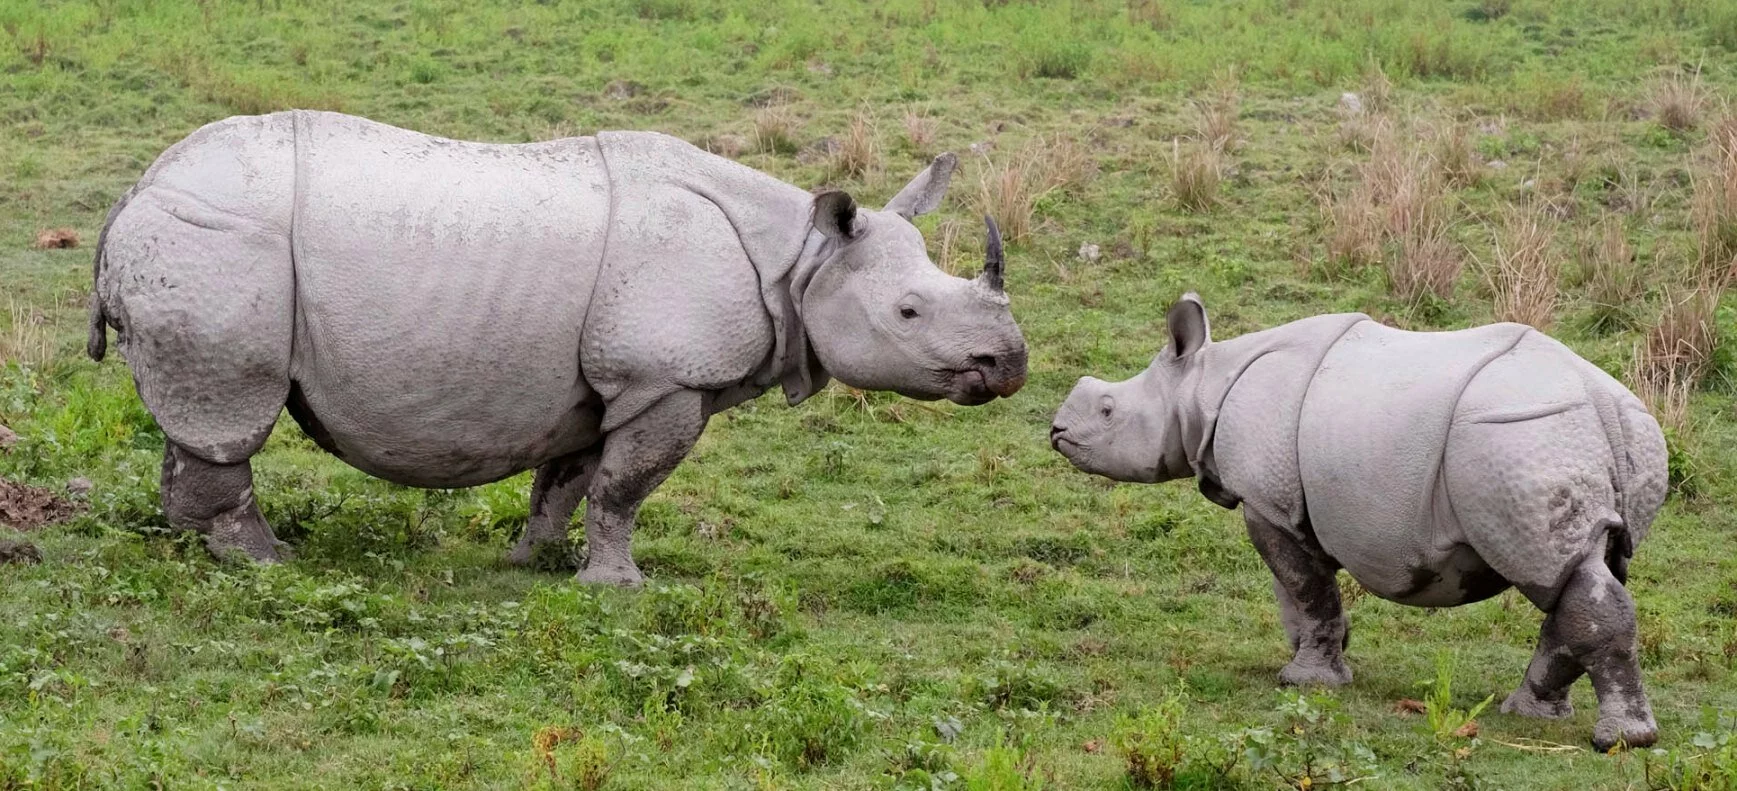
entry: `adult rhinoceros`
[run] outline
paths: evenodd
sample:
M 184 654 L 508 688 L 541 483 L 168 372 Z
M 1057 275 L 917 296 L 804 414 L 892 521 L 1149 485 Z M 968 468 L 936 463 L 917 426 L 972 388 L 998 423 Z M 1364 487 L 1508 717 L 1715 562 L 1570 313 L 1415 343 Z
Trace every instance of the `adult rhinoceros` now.
M 1597 747 L 1653 745 L 1658 730 L 1641 682 L 1634 601 L 1625 587 L 1628 564 L 1667 495 L 1666 445 L 1661 430 L 1640 401 L 1608 374 L 1529 326 L 1507 323 L 1451 332 L 1419 333 L 1388 328 L 1359 313 L 1319 316 L 1213 343 L 1204 305 L 1188 294 L 1168 311 L 1169 342 L 1142 374 L 1118 383 L 1083 377 L 1056 414 L 1051 443 L 1078 468 L 1119 480 L 1153 482 L 1196 476 L 1204 495 L 1229 509 L 1241 504 L 1249 537 L 1269 567 L 1294 658 L 1279 674 L 1283 683 L 1341 685 L 1352 679 L 1343 655 L 1350 634 L 1335 576 L 1342 567 L 1371 593 L 1403 604 L 1440 608 L 1479 601 L 1513 587 L 1547 615 L 1525 682 L 1502 705 L 1505 712 L 1558 719 L 1573 714 L 1568 689 L 1582 674 L 1590 675 L 1600 707 L 1593 738 Z
M 294 111 L 218 121 L 167 150 L 111 211 L 97 247 L 88 353 L 102 360 L 108 326 L 116 328 L 142 399 L 167 436 L 161 502 L 172 525 L 202 533 L 213 553 L 276 561 L 282 550 L 254 502 L 250 463 L 284 407 L 317 444 L 362 471 L 404 485 L 445 488 L 477 485 L 535 468 L 530 524 L 508 559 L 527 564 L 540 546 L 562 542 L 578 501 L 589 497 L 583 582 L 635 585 L 643 581 L 629 547 L 637 507 L 693 447 L 709 416 L 781 384 L 791 404 L 805 399 L 834 377 L 853 386 L 974 405 L 1017 392 L 1025 378 L 1026 349 L 1003 292 L 999 238 L 991 221 L 987 266 L 975 281 L 948 276 L 933 265 L 911 218 L 938 207 L 957 160 L 944 153 L 879 211 L 861 210 L 845 192 L 811 193 L 659 133 L 617 132 L 520 146 L 445 140 L 341 114 Z

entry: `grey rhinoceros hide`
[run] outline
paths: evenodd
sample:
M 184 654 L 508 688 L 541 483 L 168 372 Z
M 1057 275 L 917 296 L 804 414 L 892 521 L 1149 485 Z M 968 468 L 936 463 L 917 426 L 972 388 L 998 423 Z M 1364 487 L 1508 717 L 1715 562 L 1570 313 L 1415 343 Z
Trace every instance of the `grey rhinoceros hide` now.
M 1527 686 L 1508 701 L 1509 710 L 1556 715 L 1565 710 L 1567 686 L 1584 670 L 1612 692 L 1601 694 L 1600 743 L 1650 743 L 1654 730 L 1633 659 L 1634 610 L 1622 583 L 1633 550 L 1643 539 L 1667 492 L 1663 434 L 1642 403 L 1617 381 L 1558 342 L 1524 325 L 1499 324 L 1452 332 L 1422 333 L 1392 329 L 1359 314 L 1317 316 L 1219 343 L 1211 342 L 1204 306 L 1190 294 L 1168 313 L 1171 341 L 1144 372 L 1122 383 L 1083 378 L 1056 414 L 1051 442 L 1080 469 L 1123 480 L 1152 482 L 1194 476 L 1207 497 L 1229 508 L 1242 504 L 1251 538 L 1275 574 L 1275 587 L 1297 656 L 1280 677 L 1289 682 L 1345 683 L 1351 677 L 1340 656 L 1347 634 L 1333 575 L 1341 567 L 1378 596 L 1417 606 L 1448 606 L 1480 600 L 1514 586 L 1550 616 Z
M 241 465 L 258 449 L 285 405 L 317 443 L 364 471 L 403 484 L 440 487 L 475 485 L 543 465 L 534 495 L 555 514 L 613 482 L 624 519 L 688 449 L 709 415 L 781 384 L 794 404 L 837 377 L 848 384 L 975 405 L 1016 391 L 1025 378 L 1025 347 L 999 285 L 999 259 L 976 281 L 948 276 L 931 263 L 911 218 L 939 206 L 956 160 L 940 157 L 880 211 L 861 209 L 843 192 L 815 195 L 662 134 L 619 131 L 520 146 L 446 140 L 340 114 L 297 111 L 211 123 L 167 151 L 112 211 L 98 247 L 90 351 L 101 358 L 107 325 L 115 326 L 144 401 L 173 446 L 164 479 L 207 474 L 199 465 Z M 247 501 L 175 497 L 188 524 L 252 519 Z M 620 469 L 599 453 L 616 434 Z M 216 489 L 241 491 L 240 477 Z

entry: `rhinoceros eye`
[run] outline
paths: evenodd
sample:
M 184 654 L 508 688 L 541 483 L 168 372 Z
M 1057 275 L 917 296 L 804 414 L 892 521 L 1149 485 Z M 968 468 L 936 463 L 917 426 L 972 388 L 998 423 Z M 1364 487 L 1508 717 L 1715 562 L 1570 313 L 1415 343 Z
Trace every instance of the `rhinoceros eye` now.
M 1113 397 L 1106 395 L 1100 399 L 1099 411 L 1102 417 L 1109 418 L 1112 414 L 1115 406 Z
M 918 313 L 914 308 L 907 306 L 900 308 L 900 314 L 903 319 L 913 319 L 917 317 Z

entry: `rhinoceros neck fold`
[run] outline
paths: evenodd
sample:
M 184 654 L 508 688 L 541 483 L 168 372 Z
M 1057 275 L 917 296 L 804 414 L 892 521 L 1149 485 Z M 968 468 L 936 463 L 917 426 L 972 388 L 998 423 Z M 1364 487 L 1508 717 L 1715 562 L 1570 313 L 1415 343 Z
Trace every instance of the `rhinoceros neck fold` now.
M 1210 344 L 1201 353 L 1205 355 L 1194 387 L 1188 390 L 1193 400 L 1184 406 L 1184 440 L 1197 475 L 1216 477 L 1213 444 L 1225 403 L 1252 366 L 1272 354 L 1302 352 L 1301 358 L 1316 361 L 1352 326 L 1368 319 L 1363 314 L 1334 314 L 1320 316 Z M 1301 387 L 1305 389 L 1315 370 L 1314 365 L 1292 365 L 1286 354 L 1283 364 L 1294 368 Z

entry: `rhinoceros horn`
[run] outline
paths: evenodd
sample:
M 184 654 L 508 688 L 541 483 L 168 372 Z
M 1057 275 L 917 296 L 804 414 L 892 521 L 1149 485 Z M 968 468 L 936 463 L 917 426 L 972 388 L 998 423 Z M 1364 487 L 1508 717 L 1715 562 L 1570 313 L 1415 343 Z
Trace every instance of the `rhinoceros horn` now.
M 1004 261 L 1002 241 L 997 224 L 992 217 L 985 215 L 984 219 L 987 227 L 987 236 L 984 268 L 978 278 L 993 291 L 1000 292 L 1004 291 L 1004 281 L 1003 277 Z

